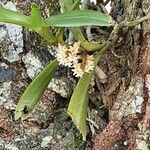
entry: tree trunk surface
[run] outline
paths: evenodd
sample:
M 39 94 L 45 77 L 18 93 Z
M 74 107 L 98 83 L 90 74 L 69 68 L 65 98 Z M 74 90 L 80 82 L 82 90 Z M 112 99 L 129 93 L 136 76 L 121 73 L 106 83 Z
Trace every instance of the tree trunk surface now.
M 150 112 L 150 27 L 150 19 L 132 28 L 125 29 L 120 33 L 120 37 L 117 42 L 115 46 L 111 47 L 109 51 L 113 51 L 116 56 L 116 64 L 119 64 L 119 67 L 117 71 L 118 75 L 111 75 L 109 78 L 110 82 L 112 82 L 109 86 L 109 90 L 105 93 L 107 102 L 110 106 L 109 113 L 109 122 L 107 126 L 103 131 L 98 134 L 94 140 L 94 148 L 92 149 L 99 150 L 118 149 L 141 150 L 147 150 L 150 148 L 149 142 Z M 116 18 L 119 22 L 123 20 L 131 21 L 144 16 L 150 13 L 150 0 L 144 0 L 143 1 L 137 0 L 125 0 L 121 1 L 117 0 L 114 3 L 114 9 L 112 13 Z M 125 148 L 117 147 L 118 140 L 120 142 L 122 141 L 127 147 Z
M 64 67 L 60 67 L 56 73 L 54 78 L 45 92 L 38 106 L 26 121 L 14 121 L 14 113 L 15 107 L 21 95 L 32 80 L 50 61 L 54 59 L 54 52 L 52 48 L 44 45 L 42 39 L 35 33 L 24 28 L 13 25 L 0 23 L 0 150 L 68 150 L 75 150 L 79 149 L 92 150 L 149 150 L 150 108 L 150 19 L 134 27 L 130 28 L 125 27 L 118 33 L 119 39 L 107 51 L 98 65 L 98 70 L 102 70 L 106 77 L 103 81 L 97 70 L 94 79 L 94 85 L 90 90 L 90 100 L 88 117 L 95 123 L 87 122 L 89 130 L 87 141 L 83 144 L 81 136 L 70 119 L 63 110 L 68 106 L 69 99 L 76 82 L 70 70 Z M 111 15 L 118 23 L 124 20 L 131 21 L 144 16 L 150 13 L 150 0 L 114 0 L 112 3 Z M 30 4 L 35 1 L 40 7 L 45 18 L 51 15 L 59 13 L 59 5 L 57 0 L 30 0 L 26 1 L 22 0 L 1 0 L 0 5 L 10 9 L 16 10 L 25 14 L 29 14 L 30 10 Z M 111 28 L 97 28 L 93 27 L 93 41 L 102 41 L 107 39 L 110 33 Z M 56 28 L 52 28 L 54 33 Z

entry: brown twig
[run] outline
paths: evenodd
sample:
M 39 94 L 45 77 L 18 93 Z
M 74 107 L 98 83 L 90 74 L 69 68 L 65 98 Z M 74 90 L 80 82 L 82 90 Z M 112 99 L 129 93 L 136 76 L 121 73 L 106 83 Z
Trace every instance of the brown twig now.
M 116 143 L 116 141 L 120 140 L 124 135 L 125 137 L 125 134 L 121 127 L 121 125 L 120 121 L 110 121 L 110 122 L 107 126 L 103 131 L 102 133 L 97 135 L 94 141 L 94 145 L 93 150 L 108 150 L 110 149 L 112 145 Z

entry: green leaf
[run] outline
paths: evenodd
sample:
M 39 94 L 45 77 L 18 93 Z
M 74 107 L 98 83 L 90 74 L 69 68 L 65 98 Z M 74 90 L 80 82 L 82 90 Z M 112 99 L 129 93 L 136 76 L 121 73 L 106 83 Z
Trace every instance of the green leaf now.
M 88 99 L 88 91 L 91 80 L 93 73 L 93 71 L 89 72 L 91 73 L 85 73 L 82 78 L 80 78 L 75 88 L 69 104 L 68 111 L 67 111 L 68 113 L 71 117 L 73 121 L 77 127 L 78 129 L 81 133 L 83 137 L 83 140 L 87 139 L 86 138 L 86 119 L 87 115 Z
M 41 12 L 39 8 L 36 4 L 33 3 L 31 6 L 31 19 L 33 26 L 35 26 L 39 27 L 44 26 L 44 22 L 42 17 Z
M 94 71 L 89 72 L 91 73 L 85 73 L 82 78 L 80 78 L 75 88 L 69 104 L 68 110 L 67 111 L 68 113 L 71 117 L 73 121 L 77 127 L 78 129 L 81 133 L 83 137 L 83 140 L 86 140 L 86 119 L 87 115 L 88 99 L 88 91 L 92 76 L 93 76 Z M 106 49 L 104 48 L 99 51 L 100 52 L 95 52 L 94 58 L 94 62 L 95 66 L 96 66 Z
M 38 103 L 41 97 L 46 89 L 54 74 L 56 70 L 58 65 L 58 61 L 56 59 L 54 60 L 42 70 L 40 74 L 35 78 L 27 88 L 26 90 L 21 97 L 17 105 L 15 112 L 15 120 L 21 118 L 22 120 L 27 118 L 28 116 Z
M 62 10 L 63 8 L 64 12 L 65 10 L 69 10 L 73 4 L 73 0 L 59 0 L 59 2 Z
M 10 23 L 23 26 L 28 27 L 32 26 L 31 25 L 31 21 L 30 17 L 29 17 L 25 15 L 20 14 L 17 12 L 7 9 L 0 7 L 0 22 Z
M 50 27 L 44 27 L 44 23 L 43 18 L 41 14 L 41 12 L 39 8 L 36 4 L 33 3 L 31 6 L 31 16 L 32 26 L 32 30 L 33 30 L 39 34 L 40 36 L 46 40 L 48 44 L 54 44 L 56 41 L 55 37 L 54 37 L 49 28 Z
M 52 44 L 56 43 L 56 39 L 53 35 L 49 28 L 47 27 L 39 27 L 35 28 L 31 28 L 40 35 L 43 39 L 47 41 L 47 43 L 51 45 Z
M 48 26 L 66 27 L 70 27 L 85 26 L 89 25 L 106 26 L 110 26 L 114 24 L 114 22 L 110 16 L 97 11 L 89 10 L 74 10 L 72 11 L 68 11 L 59 15 L 55 15 L 50 17 L 45 21 L 45 25 Z
M 10 10 L 0 7 L 0 22 L 10 23 L 15 24 L 26 27 L 33 30 L 39 34 L 41 36 L 50 44 L 54 44 L 56 41 L 56 40 L 52 33 L 50 32 L 49 27 L 46 27 L 44 26 L 44 22 L 42 18 L 40 10 L 37 5 L 33 4 L 32 3 L 31 14 L 31 18 L 25 15 L 20 14 L 14 11 Z

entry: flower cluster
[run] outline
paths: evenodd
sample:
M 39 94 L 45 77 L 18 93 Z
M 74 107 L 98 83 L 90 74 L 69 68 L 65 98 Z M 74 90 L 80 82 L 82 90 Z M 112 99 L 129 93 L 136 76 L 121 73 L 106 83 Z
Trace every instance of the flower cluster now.
M 79 42 L 75 42 L 72 47 L 71 45 L 67 47 L 68 46 L 63 45 L 63 46 L 59 44 L 58 47 L 58 48 L 57 52 L 56 57 L 59 62 L 59 64 L 70 67 L 70 69 L 71 67 L 73 72 L 76 77 L 83 77 L 81 76 L 85 73 L 83 72 L 89 72 L 89 71 L 94 69 L 94 60 L 93 55 L 84 54 L 80 54 L 79 51 L 80 44 Z

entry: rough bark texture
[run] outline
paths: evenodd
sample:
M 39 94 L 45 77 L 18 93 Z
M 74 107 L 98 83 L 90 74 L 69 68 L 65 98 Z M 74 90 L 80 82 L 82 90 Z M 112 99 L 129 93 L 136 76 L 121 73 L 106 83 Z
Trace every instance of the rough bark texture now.
M 88 118 L 94 121 L 88 122 L 89 128 L 89 132 L 86 143 L 82 142 L 81 137 L 68 117 L 63 110 L 68 106 L 68 99 L 76 82 L 69 69 L 62 67 L 57 71 L 55 76 L 43 96 L 39 105 L 27 120 L 23 121 L 14 121 L 14 109 L 21 95 L 27 86 L 35 76 L 45 66 L 54 58 L 52 49 L 47 46 L 42 46 L 42 41 L 40 37 L 33 32 L 21 27 L 0 23 L 0 150 L 58 150 L 71 150 L 82 149 L 89 150 L 93 149 L 98 150 L 148 150 L 150 121 L 150 33 L 150 21 L 146 21 L 133 28 L 123 28 L 119 34 L 119 38 L 104 55 L 98 66 L 101 71 L 101 75 L 96 72 L 94 77 L 95 83 L 90 90 L 90 101 Z M 150 13 L 150 0 L 114 0 L 112 3 L 112 10 L 110 14 L 119 22 L 123 20 L 131 21 Z M 1 0 L 0 4 L 7 8 L 19 11 L 25 14 L 29 14 L 31 2 L 35 2 L 40 5 L 44 17 L 59 13 L 59 8 L 58 1 L 54 0 L 30 0 L 26 1 L 22 0 Z M 98 28 L 92 27 L 92 40 L 102 42 L 108 38 L 111 28 Z M 97 8 L 93 4 L 91 7 Z M 51 28 L 55 32 L 55 28 Z
M 67 145 L 73 148 L 76 147 L 75 134 L 71 131 L 73 127 L 71 122 L 67 120 L 66 115 L 62 113 L 61 108 L 63 108 L 68 100 L 64 99 L 69 96 L 75 83 L 75 81 L 72 77 L 70 73 L 66 68 L 62 67 L 57 71 L 54 78 L 45 92 L 37 108 L 32 114 L 28 120 L 24 121 L 14 121 L 14 110 L 17 103 L 21 95 L 34 77 L 54 58 L 53 54 L 53 50 L 49 47 L 43 46 L 41 38 L 37 34 L 22 27 L 17 26 L 8 24 L 0 23 L 0 149 L 13 150 L 32 150 L 52 149 L 53 150 L 65 148 Z M 1 0 L 0 3 L 3 7 L 24 13 L 25 14 L 29 15 L 30 10 L 30 6 L 32 2 L 36 2 L 42 10 L 44 18 L 50 15 L 56 14 L 59 12 L 59 8 L 58 1 L 39 0 L 23 1 L 17 0 L 15 1 Z M 57 115 L 52 116 L 55 114 L 55 110 L 58 110 Z M 75 142 L 74 145 L 70 143 Z
M 94 141 L 94 148 L 92 149 L 98 150 L 113 149 L 114 145 L 118 142 L 118 138 L 120 141 L 122 140 L 127 142 L 127 146 L 126 149 L 133 150 L 149 150 L 149 125 L 150 118 L 148 117 L 149 107 L 149 91 L 150 83 L 149 85 L 150 63 L 150 45 L 149 47 L 150 39 L 150 32 L 149 28 L 150 24 L 150 21 L 146 21 L 133 28 L 129 28 L 128 30 L 124 29 L 120 35 L 120 39 L 116 44 L 117 46 L 112 47 L 113 51 L 118 55 L 122 51 L 123 57 L 119 60 L 121 64 L 127 68 L 127 71 L 124 82 L 120 82 L 120 80 L 117 80 L 118 84 L 118 88 L 112 89 L 115 87 L 110 88 L 114 91 L 108 90 L 112 92 L 107 93 L 107 101 L 113 101 L 109 113 L 109 118 L 110 122 L 107 126 L 103 131 L 103 132 L 97 135 Z M 150 2 L 146 0 L 142 1 L 138 0 L 127 0 L 119 1 L 115 0 L 114 12 L 112 12 L 119 21 L 124 20 L 124 19 L 130 21 L 140 17 L 144 16 L 150 12 Z M 115 124 L 112 130 L 112 124 L 116 122 L 117 119 L 120 124 L 118 127 Z M 109 134 L 113 133 L 117 127 L 120 133 L 116 132 L 110 136 Z M 113 92 L 117 89 L 118 93 L 114 96 Z M 119 16 L 116 16 L 116 9 L 118 12 Z M 105 145 L 104 143 L 106 138 L 107 143 Z M 126 118 L 126 123 L 124 122 L 124 118 Z M 120 12 L 122 13 L 120 16 Z M 124 134 L 122 135 L 122 131 Z

